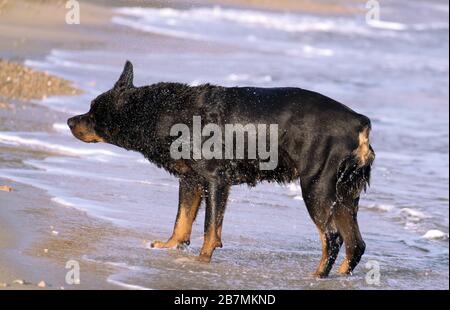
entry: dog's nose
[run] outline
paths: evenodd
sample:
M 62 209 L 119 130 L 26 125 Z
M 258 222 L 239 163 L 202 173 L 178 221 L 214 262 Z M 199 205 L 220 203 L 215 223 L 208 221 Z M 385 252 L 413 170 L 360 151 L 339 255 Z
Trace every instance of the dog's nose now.
M 74 129 L 72 128 L 75 127 L 75 118 L 73 117 L 71 118 L 69 118 L 67 122 L 68 125 L 70 129 Z

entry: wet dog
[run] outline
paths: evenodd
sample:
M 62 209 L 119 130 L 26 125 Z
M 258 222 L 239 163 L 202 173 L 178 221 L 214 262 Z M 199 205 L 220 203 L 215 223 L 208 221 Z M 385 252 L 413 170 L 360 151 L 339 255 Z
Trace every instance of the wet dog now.
M 319 232 L 322 243 L 322 258 L 314 275 L 325 278 L 330 272 L 341 246 L 345 244 L 346 257 L 339 270 L 342 274 L 350 274 L 359 262 L 365 250 L 365 244 L 360 233 L 357 216 L 360 195 L 369 183 L 371 168 L 375 155 L 369 141 L 371 124 L 368 118 L 333 100 L 320 94 L 297 88 L 263 88 L 241 87 L 226 88 L 209 84 L 193 87 L 177 83 L 162 83 L 141 87 L 133 86 L 133 68 L 131 62 L 127 62 L 119 79 L 112 89 L 100 95 L 92 101 L 89 112 L 69 119 L 68 124 L 74 136 L 85 142 L 104 142 L 143 154 L 149 161 L 166 170 L 179 179 L 179 207 L 172 236 L 166 242 L 156 241 L 151 244 L 156 248 L 170 248 L 189 243 L 192 226 L 202 201 L 205 200 L 206 210 L 203 245 L 198 260 L 209 262 L 215 249 L 222 246 L 222 225 L 229 192 L 232 186 L 245 183 L 253 186 L 262 181 L 283 183 L 300 182 L 302 193 L 307 209 Z M 261 169 L 261 164 L 268 160 L 257 154 L 251 158 L 238 156 L 238 132 L 231 138 L 232 154 L 221 138 L 211 145 L 219 155 L 224 152 L 235 157 L 195 157 L 195 138 L 202 142 L 209 138 L 203 132 L 183 137 L 183 130 L 173 131 L 174 126 L 182 125 L 188 128 L 193 128 L 196 117 L 224 133 L 228 124 L 242 124 L 247 132 L 242 135 L 245 147 L 244 153 L 251 154 L 251 145 L 257 145 L 265 139 L 276 143 L 276 165 L 269 169 Z M 275 125 L 276 131 L 273 136 L 267 130 L 252 143 L 248 125 L 253 124 Z M 175 141 L 181 142 L 175 149 L 181 148 L 183 156 L 173 150 Z

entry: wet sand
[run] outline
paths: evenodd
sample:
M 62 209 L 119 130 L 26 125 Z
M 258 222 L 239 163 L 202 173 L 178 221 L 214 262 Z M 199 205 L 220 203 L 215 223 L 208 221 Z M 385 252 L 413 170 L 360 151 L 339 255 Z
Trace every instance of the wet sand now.
M 117 288 L 106 282 L 107 275 L 115 271 L 111 268 L 102 268 L 98 266 L 93 266 L 81 258 L 88 251 L 93 251 L 97 244 L 111 234 L 112 228 L 108 224 L 93 220 L 81 212 L 71 209 L 64 209 L 52 202 L 44 192 L 34 188 L 0 178 L 0 182 L 13 188 L 13 192 L 0 194 L 1 217 L 0 242 L 0 289 L 44 289 L 37 285 L 43 280 L 47 289 L 112 289 Z M 66 274 L 69 270 L 64 267 L 69 260 L 79 261 L 80 267 L 80 285 L 68 285 L 65 280 Z M 115 227 L 113 232 L 117 234 Z M 19 283 L 21 279 L 23 284 Z
M 100 44 L 100 38 L 94 35 L 99 28 L 104 27 L 111 17 L 110 11 L 106 8 L 94 5 L 87 2 L 83 2 L 82 17 L 82 25 L 69 25 L 65 23 L 66 10 L 64 5 L 66 1 L 56 0 L 39 1 L 13 0 L 4 0 L 3 5 L 0 10 L 0 53 L 1 57 L 14 61 L 21 61 L 33 55 L 39 57 L 45 56 L 48 51 L 53 48 L 81 48 L 91 46 L 94 44 Z

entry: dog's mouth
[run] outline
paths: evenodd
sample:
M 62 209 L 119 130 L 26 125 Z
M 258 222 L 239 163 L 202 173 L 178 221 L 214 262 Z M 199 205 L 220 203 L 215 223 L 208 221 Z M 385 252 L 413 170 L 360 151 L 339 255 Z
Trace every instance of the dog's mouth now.
M 72 130 L 72 134 L 78 139 L 84 142 L 89 143 L 96 143 L 105 142 L 104 139 L 94 133 L 80 131 L 76 131 Z
M 78 139 L 84 142 L 89 143 L 94 143 L 105 142 L 105 140 L 96 133 L 90 121 L 86 120 L 89 118 L 85 115 L 77 116 L 68 119 L 68 125 L 73 135 Z

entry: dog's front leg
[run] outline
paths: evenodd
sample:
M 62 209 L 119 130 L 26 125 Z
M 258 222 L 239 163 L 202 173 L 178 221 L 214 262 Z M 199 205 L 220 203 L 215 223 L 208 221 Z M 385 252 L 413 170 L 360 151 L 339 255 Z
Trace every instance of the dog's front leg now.
M 156 248 L 172 248 L 181 246 L 181 245 L 190 243 L 190 237 L 193 223 L 195 220 L 200 205 L 202 200 L 203 187 L 195 182 L 194 180 L 187 178 L 181 178 L 179 186 L 179 204 L 177 216 L 172 235 L 167 242 L 155 241 L 151 244 L 151 247 Z
M 203 262 L 209 262 L 216 247 L 222 247 L 221 237 L 222 231 L 222 225 L 227 201 L 230 188 L 230 185 L 224 182 L 214 180 L 216 181 L 209 182 L 209 183 L 205 192 L 206 206 L 206 211 L 204 233 L 204 242 L 198 259 Z

